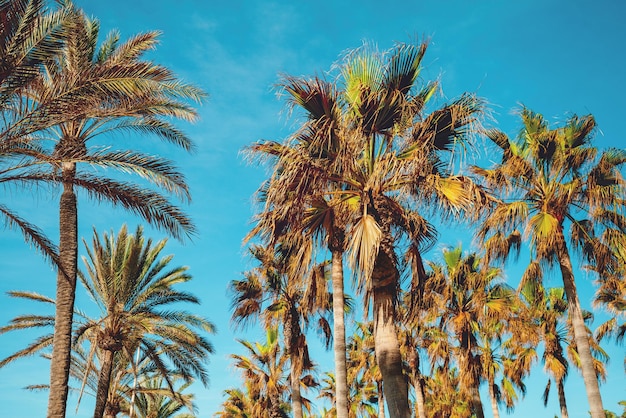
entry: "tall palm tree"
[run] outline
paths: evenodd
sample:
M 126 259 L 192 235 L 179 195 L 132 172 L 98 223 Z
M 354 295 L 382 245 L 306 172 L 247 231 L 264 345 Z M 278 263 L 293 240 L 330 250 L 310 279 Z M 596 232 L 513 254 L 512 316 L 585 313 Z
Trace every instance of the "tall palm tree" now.
M 339 259 L 346 247 L 351 253 L 351 265 L 358 278 L 358 287 L 365 294 L 366 310 L 372 300 L 377 358 L 383 376 L 385 395 L 392 418 L 410 416 L 407 385 L 402 372 L 402 364 L 395 327 L 395 306 L 400 274 L 396 247 L 405 242 L 414 243 L 413 252 L 423 251 L 435 238 L 435 230 L 417 210 L 422 205 L 431 209 L 437 205 L 443 213 L 457 214 L 470 207 L 474 199 L 484 199 L 467 177 L 452 174 L 441 154 L 464 142 L 477 123 L 482 103 L 474 97 L 466 96 L 425 116 L 425 105 L 437 89 L 437 82 L 418 89 L 417 80 L 426 45 L 401 44 L 386 53 L 380 53 L 368 48 L 362 48 L 347 56 L 339 66 L 343 85 L 339 87 L 318 79 L 309 80 L 291 79 L 287 89 L 293 96 L 295 104 L 316 115 L 286 145 L 269 142 L 254 145 L 253 150 L 277 158 L 275 170 L 262 194 L 266 202 L 263 230 L 268 235 L 291 228 L 311 234 L 321 234 L 328 244 L 341 241 L 333 255 L 333 266 L 341 266 Z M 349 243 L 337 238 L 352 237 Z
M 59 97 L 77 90 L 82 96 L 73 98 L 76 108 L 81 110 L 80 115 L 57 124 L 42 134 L 55 138 L 52 149 L 23 149 L 22 155 L 49 168 L 39 176 L 45 179 L 54 179 L 62 185 L 59 213 L 59 256 L 60 266 L 57 277 L 55 341 L 51 366 L 51 385 L 48 416 L 64 417 L 70 357 L 72 315 L 75 296 L 78 240 L 77 233 L 78 224 L 76 187 L 84 188 L 92 197 L 120 205 L 179 238 L 193 232 L 193 224 L 182 212 L 159 193 L 142 187 L 78 169 L 84 166 L 113 168 L 125 173 L 134 173 L 170 193 L 188 200 L 189 194 L 184 178 L 169 161 L 137 152 L 88 147 L 93 138 L 117 132 L 131 132 L 152 135 L 187 150 L 193 148 L 190 139 L 166 119 L 171 118 L 193 120 L 197 113 L 184 101 L 200 99 L 203 94 L 196 88 L 182 83 L 166 68 L 144 60 L 142 56 L 156 45 L 157 32 L 152 32 L 136 36 L 123 43 L 119 41 L 119 34 L 112 32 L 98 47 L 99 23 L 88 18 L 69 2 L 65 2 L 69 15 L 66 23 L 65 42 L 63 49 L 52 62 L 46 62 L 45 70 L 23 93 L 28 99 L 27 105 L 35 107 L 53 97 Z
M 499 194 L 500 200 L 479 231 L 479 237 L 485 244 L 490 258 L 505 258 L 513 250 L 519 250 L 521 230 L 529 241 L 534 260 L 527 270 L 526 278 L 538 277 L 536 273 L 543 266 L 556 266 L 560 271 L 568 304 L 568 315 L 572 323 L 592 418 L 603 418 L 604 411 L 590 346 L 577 289 L 572 261 L 573 251 L 577 251 L 603 273 L 612 269 L 613 258 L 602 243 L 624 235 L 625 196 L 626 184 L 619 171 L 626 161 L 626 152 L 622 150 L 608 150 L 601 153 L 591 144 L 596 124 L 592 116 L 573 116 L 561 127 L 552 129 L 541 115 L 525 108 L 521 110 L 522 128 L 517 138 L 513 141 L 500 131 L 492 131 L 487 135 L 502 151 L 502 162 L 489 169 L 475 167 L 474 172 L 482 177 L 486 185 Z
M 169 268 L 173 256 L 160 256 L 167 240 L 162 240 L 153 246 L 152 241 L 144 239 L 141 227 L 133 235 L 129 235 L 124 225 L 116 236 L 104 234 L 102 238 L 95 231 L 91 248 L 87 248 L 87 256 L 84 260 L 87 274 L 79 273 L 80 280 L 101 311 L 101 318 L 84 323 L 76 330 L 76 338 L 88 337 L 99 352 L 100 368 L 94 417 L 102 418 L 110 394 L 112 372 L 116 355 L 120 353 L 130 359 L 139 348 L 172 389 L 173 385 L 169 377 L 172 372 L 189 382 L 196 376 L 204 385 L 208 385 L 208 376 L 205 364 L 213 350 L 212 346 L 200 332 L 213 333 L 213 324 L 203 318 L 180 309 L 172 309 L 171 304 L 185 302 L 198 304 L 199 300 L 191 294 L 174 289 L 175 285 L 189 281 L 191 277 L 185 267 Z
M 306 277 L 294 277 L 300 270 L 293 265 L 294 259 L 291 249 L 281 246 L 274 250 L 253 245 L 249 251 L 261 265 L 246 273 L 244 280 L 233 280 L 229 286 L 233 296 L 232 306 L 233 310 L 232 319 L 237 324 L 247 324 L 251 320 L 261 319 L 265 328 L 281 327 L 286 351 L 289 357 L 291 395 L 293 415 L 297 418 L 302 418 L 303 407 L 301 389 L 302 378 L 309 382 L 309 386 L 316 383 L 311 375 L 303 376 L 303 372 L 310 371 L 314 366 L 310 359 L 305 330 L 310 322 L 317 317 L 319 328 L 325 336 L 326 345 L 330 342 L 330 327 L 324 315 L 330 308 L 330 298 L 326 289 L 324 263 L 308 273 Z
M 281 242 L 286 243 L 292 241 L 301 242 L 303 237 L 309 241 L 327 249 L 331 254 L 331 273 L 333 313 L 333 343 L 336 383 L 335 410 L 338 418 L 348 418 L 348 388 L 347 379 L 343 258 L 346 246 L 345 233 L 345 204 L 337 186 L 327 182 L 328 173 L 342 171 L 342 138 L 340 133 L 342 121 L 342 112 L 339 93 L 334 84 L 318 78 L 308 79 L 286 76 L 279 85 L 287 93 L 290 107 L 304 111 L 307 119 L 294 135 L 290 143 L 283 144 L 272 141 L 259 142 L 249 148 L 252 154 L 277 157 L 276 169 L 270 180 L 260 188 L 260 198 L 265 204 L 263 212 L 258 215 L 258 223 L 250 235 L 259 234 L 271 245 Z M 311 266 L 315 254 L 303 253 L 300 265 Z M 308 243 L 300 246 L 307 249 Z

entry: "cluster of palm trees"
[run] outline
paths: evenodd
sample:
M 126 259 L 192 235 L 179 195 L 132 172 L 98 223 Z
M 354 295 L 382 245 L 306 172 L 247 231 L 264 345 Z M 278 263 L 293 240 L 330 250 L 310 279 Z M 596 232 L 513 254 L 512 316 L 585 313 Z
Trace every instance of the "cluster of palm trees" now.
M 570 364 L 581 370 L 592 418 L 605 417 L 598 381 L 604 376 L 602 361 L 606 359 L 597 338 L 609 334 L 622 341 L 626 327 L 623 320 L 625 302 L 626 184 L 621 173 L 626 157 L 624 149 L 597 150 L 591 142 L 596 128 L 593 116 L 572 116 L 562 126 L 552 127 L 541 115 L 525 108 L 520 111 L 521 130 L 515 138 L 485 127 L 485 102 L 469 93 L 438 108 L 434 103 L 439 83 L 420 83 L 420 68 L 428 44 L 400 44 L 382 53 L 369 44 L 350 52 L 338 63 L 335 79 L 284 76 L 280 84 L 292 109 L 304 117 L 300 128 L 284 142 L 262 141 L 249 146 L 250 156 L 271 162 L 272 173 L 257 192 L 262 207 L 247 239 L 255 250 L 271 256 L 256 257 L 261 267 L 233 285 L 233 320 L 258 316 L 272 333 L 283 332 L 284 348 L 272 348 L 272 360 L 256 355 L 244 362 L 236 356 L 236 367 L 242 370 L 247 391 L 229 391 L 221 417 L 254 417 L 303 415 L 302 376 L 311 375 L 302 357 L 293 356 L 294 343 L 300 343 L 299 356 L 306 354 L 306 340 L 300 325 L 331 312 L 335 371 L 325 375 L 319 396 L 333 400 L 329 417 L 382 416 L 383 412 L 392 417 L 484 417 L 479 388 L 486 383 L 494 416 L 499 416 L 499 404 L 512 409 L 525 389 L 524 382 L 538 356 L 537 346 L 545 347 L 541 358 L 559 393 L 562 416 L 567 416 L 563 385 Z M 572 265 L 577 259 L 596 274 L 598 282 L 597 304 L 607 307 L 612 317 L 595 336 L 587 326 L 588 314 L 581 307 Z M 464 254 L 460 247 L 444 250 L 442 264 L 424 261 L 425 254 L 437 243 L 437 227 L 463 221 L 483 252 Z M 371 319 L 346 340 L 345 312 L 351 308 L 344 295 L 344 263 L 347 267 L 364 316 Z M 502 158 L 490 167 L 466 166 L 479 136 L 486 137 Z M 504 263 L 523 249 L 530 257 L 516 291 L 502 281 Z M 552 270 L 563 278 L 563 288 L 545 289 L 542 278 Z M 263 380 L 251 379 L 253 366 L 270 372 Z M 246 407 L 265 402 L 272 407 L 254 411 Z M 269 383 L 283 394 L 265 392 Z
M 521 130 L 515 138 L 484 127 L 487 111 L 484 101 L 470 93 L 437 107 L 439 82 L 421 83 L 420 69 L 428 44 L 400 44 L 382 53 L 370 44 L 346 54 L 338 64 L 335 79 L 284 76 L 280 84 L 293 110 L 304 117 L 301 127 L 285 142 L 261 141 L 248 147 L 250 156 L 272 162 L 272 173 L 257 194 L 262 207 L 246 240 L 258 266 L 230 284 L 236 325 L 261 322 L 268 338 L 262 343 L 241 342 L 246 354 L 231 356 L 245 378 L 241 389 L 229 389 L 219 417 L 301 417 L 314 414 L 312 392 L 329 401 L 324 416 L 484 417 L 480 386 L 487 385 L 493 416 L 499 416 L 499 407 L 513 408 L 525 389 L 524 382 L 540 355 L 549 377 L 545 399 L 555 383 L 563 418 L 567 415 L 564 381 L 572 365 L 582 372 L 592 418 L 605 417 L 598 381 L 604 377 L 602 338 L 624 339 L 626 300 L 626 185 L 622 175 L 626 152 L 621 149 L 597 150 L 592 143 L 596 125 L 593 116 L 573 117 L 553 128 L 541 115 L 525 108 L 520 111 Z M 59 244 L 2 202 L 0 212 L 9 227 L 19 230 L 58 270 L 55 298 L 28 292 L 13 292 L 11 296 L 52 305 L 55 315 L 17 317 L 0 332 L 51 326 L 53 331 L 1 362 L 0 366 L 39 352 L 51 360 L 49 389 L 48 418 L 65 417 L 71 380 L 80 394 L 91 392 L 96 398 L 94 416 L 172 416 L 185 408 L 193 415 L 193 396 L 185 391 L 195 378 L 207 384 L 206 362 L 213 348 L 204 335 L 213 331 L 210 321 L 179 308 L 178 302 L 197 304 L 199 299 L 175 287 L 191 279 L 184 268 L 168 268 L 172 256 L 160 256 L 166 241 L 145 240 L 142 229 L 94 236 L 86 251 L 84 272 L 78 271 L 78 193 L 122 207 L 180 240 L 196 232 L 193 223 L 171 199 L 190 200 L 186 179 L 170 160 L 116 146 L 114 134 L 127 132 L 157 138 L 184 150 L 193 150 L 193 143 L 172 121 L 197 119 L 192 103 L 201 101 L 206 94 L 143 56 L 157 44 L 158 32 L 147 32 L 123 41 L 115 30 L 100 40 L 99 23 L 67 0 L 49 9 L 45 0 L 0 0 L 0 181 L 7 189 L 43 185 L 59 192 Z M 595 307 L 604 308 L 610 319 L 592 333 L 576 287 L 574 262 L 578 261 L 598 279 Z M 461 247 L 444 249 L 440 262 L 425 259 L 438 240 L 438 228 L 463 221 L 483 252 L 465 254 Z M 307 346 L 308 329 L 315 328 L 334 352 L 335 370 L 320 376 Z M 486 137 L 502 158 L 494 166 L 466 166 L 479 137 Z M 524 249 L 530 257 L 516 291 L 504 282 L 503 264 Z M 100 310 L 96 317 L 74 306 L 79 282 Z M 562 277 L 563 287 L 546 289 L 542 278 L 552 270 Z M 362 308 L 364 323 L 346 322 L 346 314 Z M 352 277 L 354 299 L 345 294 L 345 272 Z
M 138 385 L 158 391 L 163 386 L 172 396 L 169 408 L 191 405 L 189 396 L 174 396 L 176 376 L 188 383 L 195 377 L 207 384 L 205 364 L 212 347 L 200 333 L 213 331 L 209 321 L 180 310 L 167 310 L 163 305 L 179 302 L 198 303 L 196 298 L 173 287 L 190 279 L 183 269 L 163 270 L 171 258 L 157 259 L 165 241 L 154 246 L 144 239 L 140 228 L 133 236 L 122 229 L 117 238 L 96 235 L 86 263 L 88 276 L 78 274 L 78 226 L 77 191 L 96 200 L 121 206 L 179 240 L 194 233 L 194 224 L 169 198 L 191 199 L 183 174 L 167 159 L 134 150 L 115 148 L 115 134 L 130 133 L 157 138 L 185 150 L 194 149 L 191 140 L 172 122 L 176 120 L 195 121 L 197 114 L 191 103 L 201 101 L 206 95 L 195 86 L 183 83 L 169 69 L 145 59 L 144 55 L 158 44 L 158 32 L 147 32 L 123 41 L 115 30 L 100 40 L 99 23 L 68 1 L 59 1 L 52 10 L 44 0 L 0 0 L 0 112 L 2 116 L 0 129 L 1 181 L 6 188 L 45 185 L 59 191 L 59 241 L 57 246 L 42 231 L 2 203 L 0 210 L 8 226 L 20 230 L 27 241 L 35 246 L 58 268 L 56 295 L 53 299 L 27 292 L 14 295 L 53 303 L 56 313 L 50 317 L 18 317 L 2 331 L 52 325 L 54 331 L 2 363 L 51 347 L 48 417 L 65 417 L 70 376 L 76 376 L 83 387 L 93 387 L 97 399 L 94 416 L 116 416 L 129 392 L 137 403 L 153 404 L 157 401 L 135 391 Z M 102 309 L 100 318 L 91 319 L 76 312 L 74 304 L 78 278 Z M 136 377 L 133 386 L 128 381 L 130 372 Z

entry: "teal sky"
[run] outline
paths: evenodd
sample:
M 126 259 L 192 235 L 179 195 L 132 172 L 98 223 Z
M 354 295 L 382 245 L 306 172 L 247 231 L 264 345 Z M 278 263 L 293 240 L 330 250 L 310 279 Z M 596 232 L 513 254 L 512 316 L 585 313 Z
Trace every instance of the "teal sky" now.
M 232 332 L 226 284 L 251 266 L 242 243 L 253 214 L 253 194 L 267 173 L 264 168 L 248 163 L 240 151 L 258 139 L 282 140 L 292 132 L 299 120 L 290 116 L 274 88 L 280 74 L 301 75 L 323 75 L 345 50 L 361 46 L 364 40 L 386 49 L 395 43 L 427 38 L 431 39 L 422 76 L 426 80 L 440 79 L 443 90 L 440 104 L 469 91 L 487 99 L 493 119 L 486 122 L 514 136 L 519 126 L 515 112 L 523 103 L 556 124 L 572 114 L 594 114 L 599 126 L 596 138 L 597 147 L 624 147 L 624 99 L 626 95 L 626 24 L 626 1 L 541 0 L 511 1 L 481 0 L 403 0 L 372 1 L 240 0 L 221 1 L 75 0 L 78 5 L 100 20 L 103 35 L 116 27 L 124 39 L 143 31 L 160 30 L 162 42 L 149 58 L 174 70 L 180 77 L 205 89 L 211 97 L 199 109 L 201 117 L 197 124 L 179 124 L 197 143 L 197 151 L 190 156 L 147 138 L 115 138 L 120 147 L 135 148 L 173 158 L 188 178 L 194 202 L 184 207 L 198 225 L 199 235 L 184 245 L 171 239 L 164 253 L 176 254 L 172 264 L 189 266 L 194 279 L 188 288 L 203 300 L 198 312 L 216 323 L 219 333 L 211 338 L 216 350 L 210 366 L 211 388 L 195 387 L 200 417 L 210 417 L 219 409 L 224 389 L 240 383 L 227 355 L 240 351 L 236 338 L 260 339 L 261 331 Z M 6 324 L 14 316 L 33 311 L 37 307 L 13 301 L 4 292 L 11 290 L 28 290 L 54 296 L 55 273 L 16 231 L 5 230 L 0 245 L 0 325 Z M 32 383 L 47 383 L 48 362 L 35 358 L 19 361 L 0 370 L 0 415 L 15 418 L 45 417 L 48 393 L 26 391 L 20 388 Z M 11 207 L 57 240 L 58 191 L 41 190 L 34 195 L 6 189 Z M 121 211 L 84 199 L 79 202 L 80 234 L 90 241 L 94 226 L 99 232 L 117 230 L 126 222 L 133 230 L 139 219 Z M 605 407 L 618 412 L 617 402 L 626 398 L 626 381 L 623 365 L 624 347 L 606 344 L 611 357 L 607 382 L 601 386 Z M 538 366 L 528 385 L 527 396 L 510 417 L 551 417 L 559 413 L 555 395 L 546 409 L 540 399 L 547 378 Z M 571 418 L 587 418 L 587 402 L 580 375 L 572 369 L 565 386 Z M 0 334 L 0 359 L 24 347 L 36 334 Z M 589 306 L 593 291 L 591 278 L 579 272 L 577 276 L 583 305 Z M 68 403 L 68 417 L 90 417 L 93 411 L 91 399 L 85 400 L 75 416 L 76 396 Z M 441 231 L 440 246 L 457 244 L 465 234 L 461 228 Z M 327 371 L 332 369 L 331 355 L 317 350 L 313 356 Z M 76 306 L 89 306 L 89 300 L 79 287 Z M 511 284 L 517 283 L 519 271 L 512 269 L 506 271 Z M 164 234 L 146 227 L 146 234 L 161 240 Z M 559 278 L 551 278 L 547 285 L 560 286 Z M 488 158 L 488 152 L 479 147 L 480 158 Z

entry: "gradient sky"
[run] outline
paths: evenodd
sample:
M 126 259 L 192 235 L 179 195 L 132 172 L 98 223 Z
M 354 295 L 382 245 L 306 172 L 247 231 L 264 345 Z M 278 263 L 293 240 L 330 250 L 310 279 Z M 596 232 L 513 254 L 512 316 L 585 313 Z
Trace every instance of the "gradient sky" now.
M 295 127 L 298 119 L 290 118 L 274 87 L 280 74 L 311 75 L 326 73 L 342 52 L 370 41 L 387 50 L 395 42 L 431 38 L 422 75 L 425 80 L 440 79 L 443 89 L 442 103 L 468 91 L 488 99 L 493 118 L 490 124 L 514 136 L 519 126 L 515 112 L 523 103 L 556 124 L 574 113 L 595 115 L 599 126 L 595 143 L 600 147 L 623 147 L 623 113 L 626 94 L 626 24 L 626 3 L 618 0 L 594 1 L 569 0 L 483 1 L 364 0 L 360 2 L 288 0 L 272 1 L 249 0 L 211 1 L 77 0 L 77 4 L 100 20 L 103 34 L 117 27 L 124 38 L 149 30 L 161 30 L 161 44 L 149 58 L 172 69 L 182 78 L 205 89 L 211 98 L 199 108 L 201 120 L 193 125 L 180 125 L 197 143 L 197 152 L 190 156 L 146 138 L 116 138 L 123 147 L 143 149 L 173 158 L 189 179 L 194 201 L 185 208 L 199 227 L 198 237 L 183 245 L 171 239 L 164 252 L 175 254 L 173 265 L 188 265 L 194 278 L 188 288 L 203 300 L 198 312 L 216 323 L 218 334 L 211 338 L 216 350 L 210 366 L 211 388 L 195 387 L 200 417 L 210 417 L 219 409 L 225 388 L 238 385 L 239 377 L 227 355 L 240 350 L 236 338 L 260 339 L 259 329 L 236 333 L 231 330 L 227 283 L 251 266 L 242 243 L 253 213 L 252 197 L 267 171 L 245 161 L 240 150 L 257 139 L 284 139 Z M 4 230 L 0 248 L 0 324 L 4 325 L 14 316 L 36 310 L 35 305 L 14 302 L 4 293 L 9 290 L 28 290 L 54 296 L 55 272 L 24 242 L 17 231 Z M 0 416 L 24 418 L 45 417 L 47 392 L 27 392 L 20 388 L 33 383 L 47 383 L 49 364 L 43 360 L 35 358 L 20 361 L 0 370 Z M 41 190 L 34 198 L 9 189 L 3 201 L 57 240 L 58 193 Z M 79 204 L 80 234 L 90 241 L 92 230 L 117 232 L 124 222 L 133 230 L 139 219 L 118 210 L 83 199 Z M 606 408 L 619 412 L 617 402 L 626 398 L 626 381 L 622 363 L 624 350 L 609 343 L 610 361 L 608 380 L 601 387 Z M 527 396 L 510 417 L 551 417 L 559 413 L 555 395 L 545 410 L 540 399 L 546 378 L 539 366 L 529 383 Z M 586 397 L 580 375 L 572 369 L 565 386 L 571 418 L 588 418 Z M 23 347 L 38 334 L 0 334 L 0 359 Z M 588 307 L 592 294 L 591 278 L 580 272 L 578 278 L 582 302 Z M 91 417 L 92 401 L 86 399 L 75 416 L 76 397 L 69 398 L 68 416 Z M 441 231 L 440 246 L 458 244 L 463 228 Z M 332 369 L 331 355 L 322 352 L 313 355 L 328 370 Z M 79 288 L 76 306 L 84 307 L 90 302 Z M 520 272 L 514 269 L 506 271 L 511 284 L 516 284 Z M 158 240 L 164 235 L 146 227 L 146 234 Z M 557 276 L 549 279 L 548 286 L 561 285 Z

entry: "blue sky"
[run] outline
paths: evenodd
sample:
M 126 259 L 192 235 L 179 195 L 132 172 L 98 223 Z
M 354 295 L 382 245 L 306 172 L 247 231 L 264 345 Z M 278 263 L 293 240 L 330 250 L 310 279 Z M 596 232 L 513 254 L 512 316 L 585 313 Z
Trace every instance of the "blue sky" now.
M 599 126 L 596 142 L 599 147 L 623 147 L 623 105 L 626 95 L 625 2 L 531 0 L 515 2 L 477 0 L 423 1 L 289 1 L 233 0 L 226 2 L 211 1 L 83 0 L 76 3 L 101 21 L 103 33 L 117 27 L 124 38 L 148 30 L 162 30 L 161 43 L 149 58 L 172 68 L 180 77 L 205 89 L 211 98 L 199 108 L 201 118 L 195 125 L 180 125 L 197 143 L 197 152 L 191 156 L 145 138 L 115 138 L 124 147 L 143 149 L 173 158 L 185 173 L 192 190 L 193 202 L 185 208 L 198 225 L 199 236 L 184 245 L 171 239 L 165 252 L 175 254 L 174 265 L 187 265 L 195 278 L 189 288 L 202 299 L 201 313 L 217 324 L 218 334 L 212 338 L 216 351 L 210 366 L 211 388 L 196 388 L 200 416 L 208 417 L 218 410 L 224 388 L 237 385 L 239 377 L 230 365 L 228 354 L 239 350 L 236 338 L 260 338 L 260 331 L 253 329 L 236 334 L 232 332 L 226 284 L 251 266 L 241 242 L 251 223 L 253 194 L 267 171 L 245 161 L 240 150 L 257 139 L 283 139 L 292 132 L 298 120 L 288 117 L 284 103 L 276 97 L 274 86 L 280 74 L 301 75 L 324 74 L 344 51 L 370 41 L 385 49 L 397 41 L 431 38 L 423 73 L 424 80 L 441 79 L 443 91 L 442 103 L 465 92 L 474 92 L 488 100 L 493 117 L 491 124 L 514 136 L 519 126 L 514 112 L 522 103 L 557 124 L 572 113 L 595 115 Z M 32 306 L 12 301 L 4 292 L 19 289 L 54 295 L 55 272 L 13 231 L 5 230 L 0 245 L 0 324 L 5 324 L 16 315 L 32 311 Z M 43 417 L 46 410 L 47 394 L 21 390 L 27 384 L 47 382 L 48 364 L 41 359 L 28 359 L 0 369 L 0 408 L 3 415 L 18 418 Z M 35 197 L 8 190 L 11 206 L 56 239 L 58 194 L 42 189 Z M 79 204 L 80 234 L 90 240 L 92 227 L 100 231 L 117 230 L 125 222 L 133 229 L 139 220 L 121 211 L 82 199 Z M 607 382 L 601 387 L 606 407 L 618 412 L 617 402 L 626 398 L 626 382 L 622 364 L 624 347 L 606 346 L 612 355 Z M 528 385 L 528 395 L 511 417 L 554 416 L 559 409 L 554 397 L 546 410 L 539 399 L 546 379 L 539 367 Z M 573 370 L 565 384 L 571 418 L 586 418 L 586 398 L 579 374 Z M 0 335 L 0 359 L 22 347 L 36 334 Z M 587 305 L 593 292 L 590 277 L 578 274 L 582 302 Z M 76 397 L 70 399 L 67 416 L 90 417 L 93 409 L 88 399 L 74 416 Z M 453 245 L 459 241 L 459 228 L 442 231 L 440 243 Z M 321 352 L 316 358 L 331 369 L 330 355 Z M 78 307 L 90 303 L 79 289 Z M 146 233 L 158 240 L 164 235 L 148 228 Z M 507 274 L 513 284 L 519 272 L 510 269 Z M 548 285 L 559 285 L 559 278 L 552 278 Z

